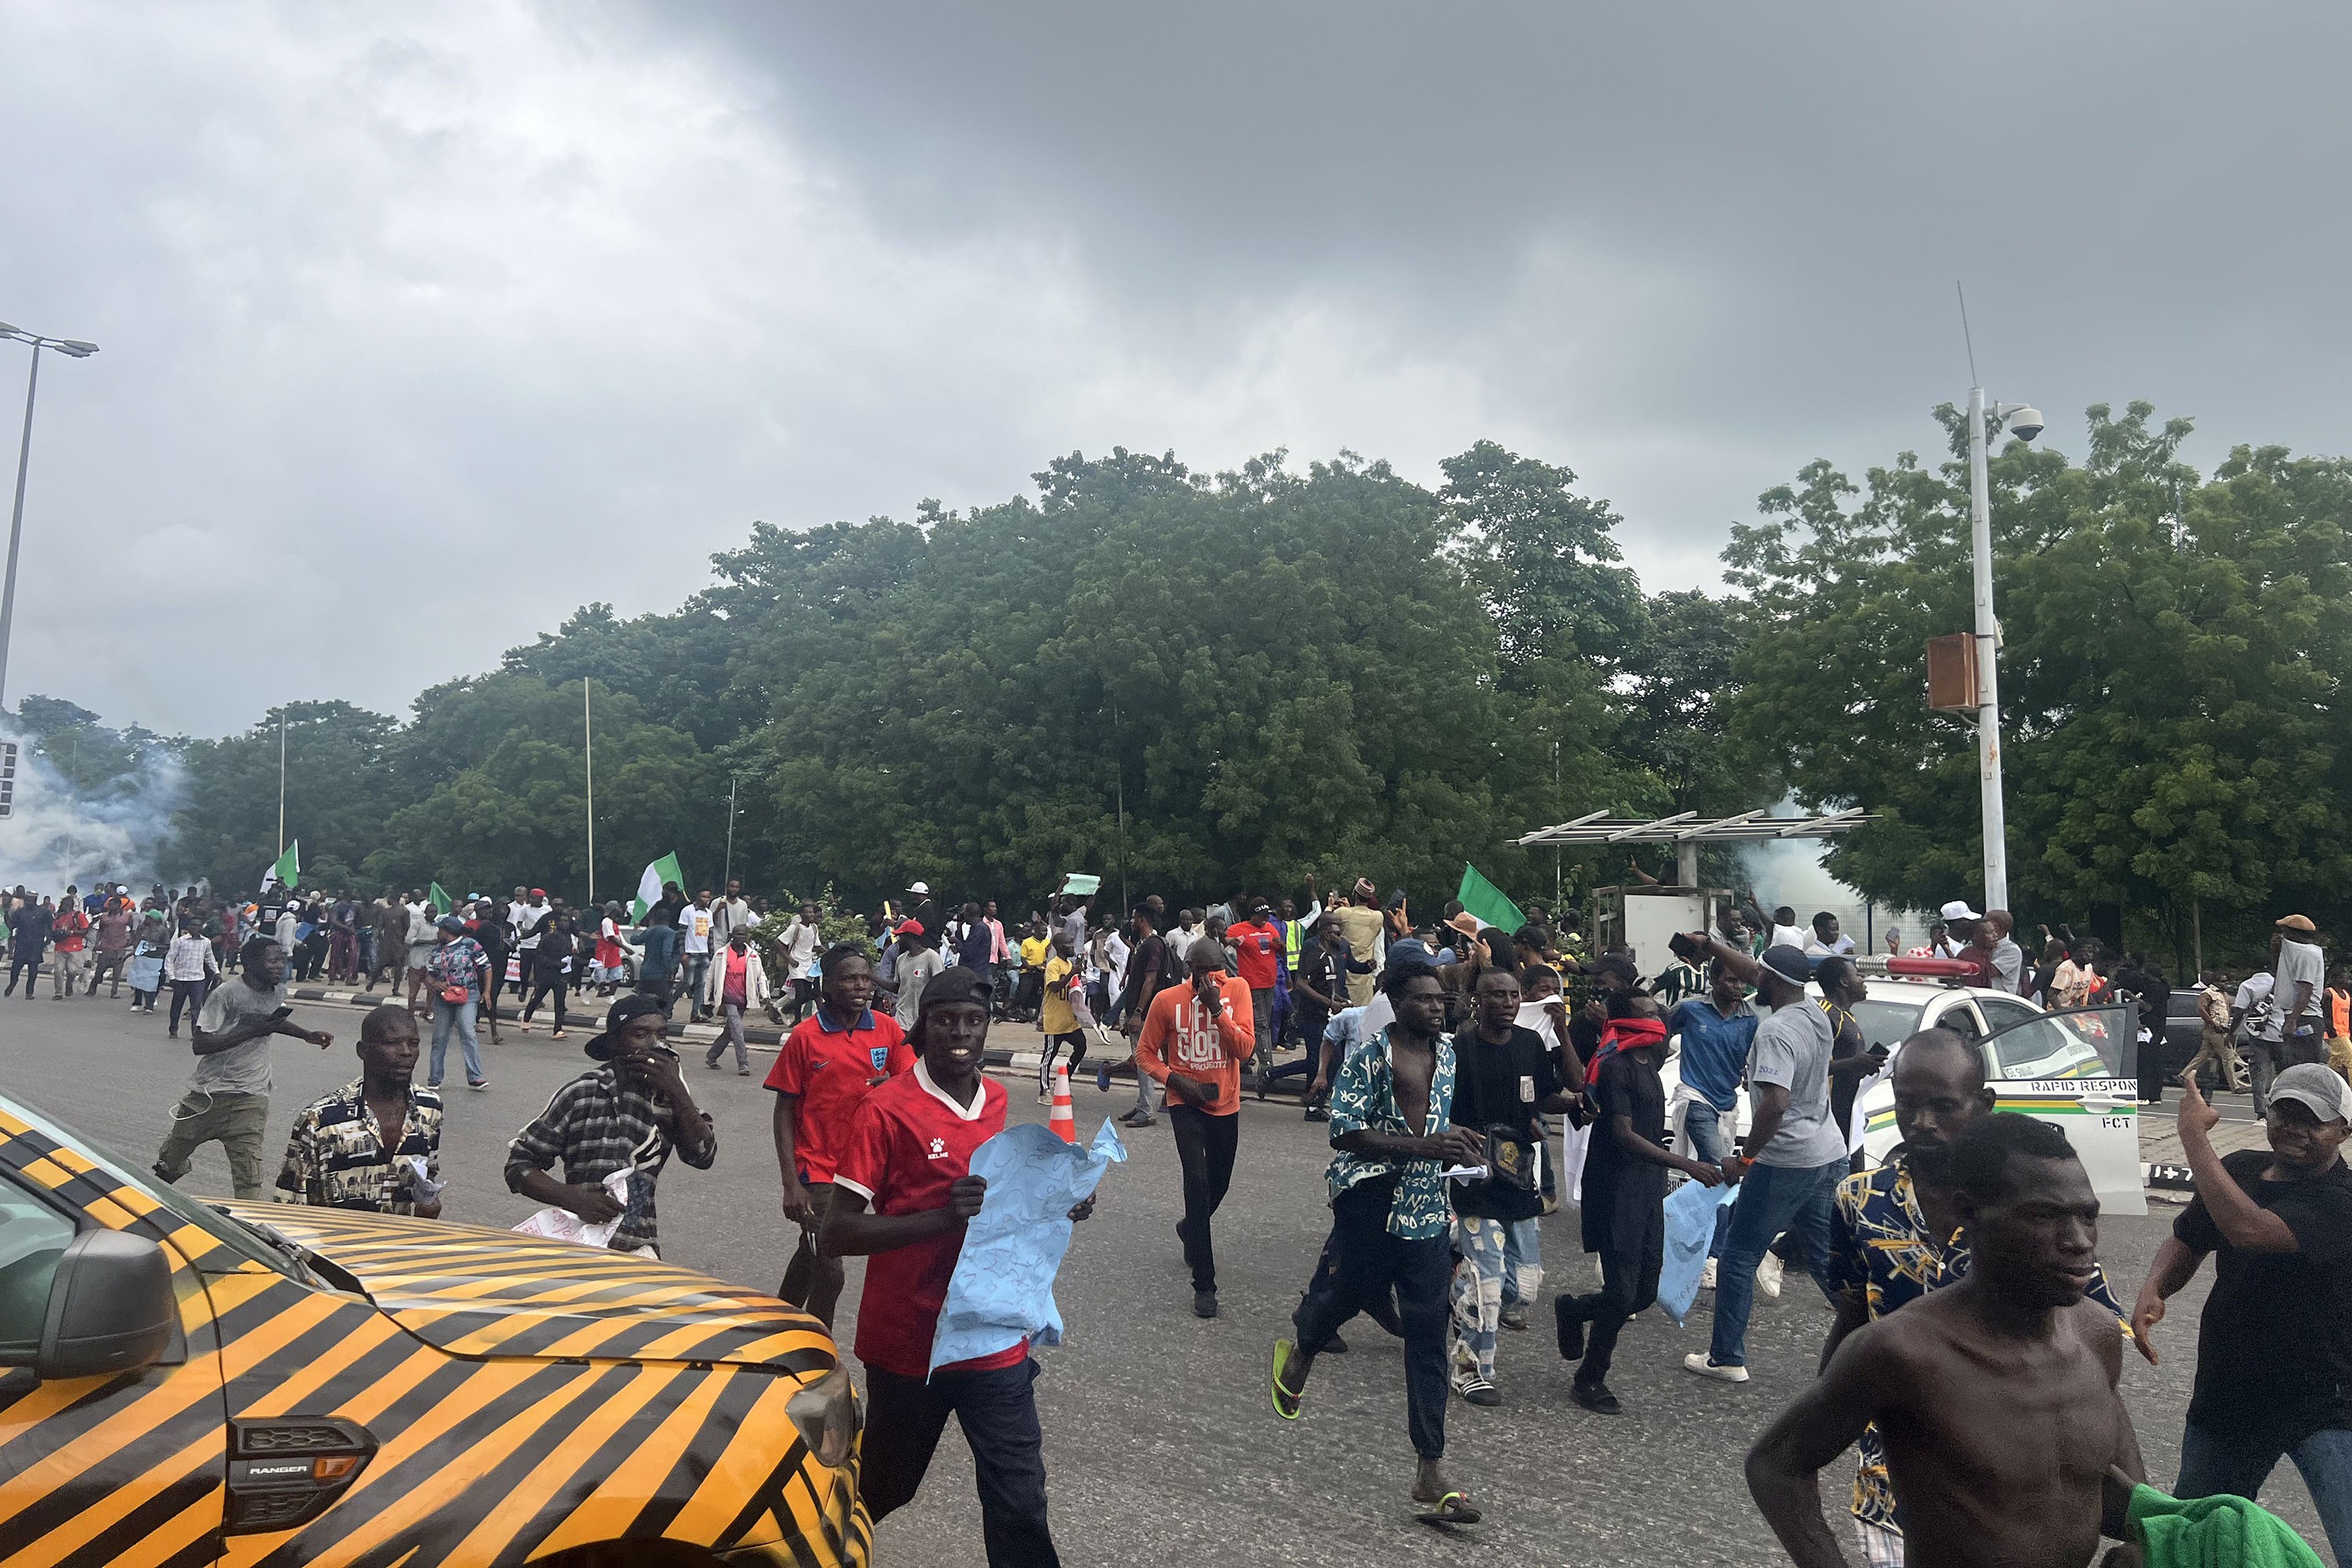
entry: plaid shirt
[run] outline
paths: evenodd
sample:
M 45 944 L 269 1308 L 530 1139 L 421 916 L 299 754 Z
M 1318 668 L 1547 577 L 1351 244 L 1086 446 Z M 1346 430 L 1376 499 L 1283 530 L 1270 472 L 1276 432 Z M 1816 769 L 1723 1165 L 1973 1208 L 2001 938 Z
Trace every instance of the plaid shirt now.
M 654 1184 L 673 1149 L 671 1108 L 638 1090 L 621 1087 L 612 1068 L 603 1066 L 560 1088 L 540 1116 L 520 1131 L 511 1142 L 505 1173 L 509 1189 L 520 1193 L 522 1177 L 531 1170 L 548 1171 L 561 1158 L 566 1184 L 598 1186 L 614 1171 L 631 1172 L 627 1209 L 607 1245 L 615 1250 L 657 1249 Z M 716 1155 L 715 1133 L 709 1112 L 702 1112 L 704 1141 L 699 1152 L 681 1152 L 681 1158 L 697 1169 L 710 1169 Z
M 312 1103 L 297 1115 L 277 1185 L 279 1202 L 412 1215 L 416 1208 L 404 1174 L 411 1157 L 422 1157 L 427 1178 L 437 1181 L 444 1104 L 436 1091 L 411 1086 L 404 1125 L 394 1148 L 384 1147 L 376 1118 L 365 1104 L 362 1080 L 358 1079 Z

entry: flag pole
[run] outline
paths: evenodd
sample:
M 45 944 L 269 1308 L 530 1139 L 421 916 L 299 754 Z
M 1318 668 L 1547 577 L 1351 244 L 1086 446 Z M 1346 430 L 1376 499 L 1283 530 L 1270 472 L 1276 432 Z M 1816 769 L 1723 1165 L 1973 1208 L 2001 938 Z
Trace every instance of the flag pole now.
M 287 773 L 287 739 L 286 709 L 281 703 L 280 715 L 280 734 L 281 743 L 278 833 L 278 853 L 282 858 L 286 846 L 285 825 L 286 778 Z
M 593 797 L 593 717 L 591 708 L 590 678 L 583 677 L 583 731 L 586 788 L 587 882 L 589 904 L 593 907 L 594 903 Z

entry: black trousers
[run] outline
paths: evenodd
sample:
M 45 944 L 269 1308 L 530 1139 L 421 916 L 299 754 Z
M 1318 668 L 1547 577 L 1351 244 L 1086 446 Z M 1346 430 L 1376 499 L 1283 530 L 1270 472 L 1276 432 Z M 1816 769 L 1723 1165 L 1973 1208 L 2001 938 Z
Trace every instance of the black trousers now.
M 1210 1221 L 1228 1191 L 1237 1150 L 1238 1115 L 1217 1116 L 1172 1100 L 1168 1106 L 1181 1168 L 1185 1216 L 1181 1227 L 1185 1262 L 1192 1271 L 1195 1291 L 1214 1292 L 1217 1285 Z
M 208 994 L 209 986 L 206 980 L 172 980 L 173 995 L 169 1013 L 169 1028 L 175 1033 L 180 1026 L 184 1006 L 192 1026 L 199 1015 Z
M 1033 1360 L 1011 1367 L 982 1372 L 939 1372 L 927 1382 L 870 1365 L 860 1489 L 872 1519 L 878 1521 L 916 1497 L 950 1413 L 957 1417 L 973 1458 L 987 1562 L 992 1568 L 1058 1568 L 1059 1559 L 1048 1531 L 1041 1432 L 1032 1384 L 1039 1371 Z
M 1444 1447 L 1444 1417 L 1449 1391 L 1447 1368 L 1448 1291 L 1453 1270 L 1451 1244 L 1445 1232 L 1420 1240 L 1397 1237 L 1387 1230 L 1393 1191 L 1388 1183 L 1375 1179 L 1349 1190 L 1333 1202 L 1334 1226 L 1327 1247 L 1335 1267 L 1328 1277 L 1321 1271 L 1294 1317 L 1301 1349 L 1318 1353 L 1341 1325 L 1394 1289 L 1403 1336 L 1409 1434 L 1416 1453 L 1423 1458 L 1441 1458 Z
M 1601 1290 L 1574 1298 L 1575 1310 L 1589 1326 L 1587 1350 L 1575 1381 L 1589 1387 L 1604 1382 L 1613 1362 L 1613 1352 L 1622 1326 L 1633 1316 L 1654 1304 L 1663 1264 L 1664 1205 L 1662 1200 L 1637 1210 L 1633 1204 L 1620 1204 L 1611 1216 L 1611 1233 L 1600 1253 L 1603 1282 Z
M 31 999 L 37 987 L 41 966 L 41 959 L 38 954 L 29 957 L 19 954 L 12 954 L 7 990 L 13 994 L 20 975 L 29 973 L 26 987 L 26 998 Z
M 568 976 L 558 968 L 540 976 L 521 1013 L 522 1021 L 529 1022 L 542 1000 L 551 992 L 554 999 L 555 1028 L 565 1028 L 567 1021 L 565 1006 Z

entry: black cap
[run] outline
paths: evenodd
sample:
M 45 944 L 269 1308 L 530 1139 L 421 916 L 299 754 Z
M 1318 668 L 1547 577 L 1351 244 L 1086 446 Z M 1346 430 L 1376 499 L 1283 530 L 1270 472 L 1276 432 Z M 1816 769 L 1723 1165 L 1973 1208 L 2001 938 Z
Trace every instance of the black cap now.
M 1759 962 L 1767 974 L 1794 986 L 1802 987 L 1811 977 L 1811 965 L 1801 949 L 1792 944 L 1781 943 L 1769 948 L 1760 957 Z
M 961 964 L 945 969 L 932 977 L 924 986 L 919 1002 L 919 1016 L 935 1006 L 963 1003 L 987 1003 L 992 997 L 992 989 L 988 982 L 972 967 Z
M 666 1015 L 667 1010 L 656 998 L 639 993 L 634 993 L 619 999 L 606 1014 L 603 1032 L 586 1041 L 583 1048 L 588 1056 L 598 1060 L 607 1059 L 616 1042 L 615 1037 L 633 1019 L 650 1015 Z

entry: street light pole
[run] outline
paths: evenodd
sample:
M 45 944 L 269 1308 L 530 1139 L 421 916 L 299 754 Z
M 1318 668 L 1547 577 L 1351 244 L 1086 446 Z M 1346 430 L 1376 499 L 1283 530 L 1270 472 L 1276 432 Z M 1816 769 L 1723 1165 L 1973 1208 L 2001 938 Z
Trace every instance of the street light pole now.
M 95 345 L 75 340 L 50 340 L 0 321 L 0 340 L 23 342 L 32 345 L 32 353 L 5 568 L 5 585 L 0 585 L 0 706 L 4 706 L 7 660 L 13 626 L 13 613 L 39 359 L 41 349 L 53 347 L 73 358 L 84 358 L 98 351 Z
M 2026 405 L 1999 404 L 1989 408 L 1982 386 L 1971 387 L 1969 408 L 1969 471 L 1981 815 L 1985 908 L 2009 908 L 1998 679 L 1999 638 L 1992 584 L 1992 546 L 1989 514 L 1988 417 L 2011 420 L 2010 434 L 2031 442 L 2044 428 L 2041 413 Z
M 2000 752 L 1998 674 L 1998 635 L 1993 599 L 1991 539 L 1990 526 L 1985 395 L 1981 386 L 1971 388 L 1969 411 L 1970 499 L 1978 687 L 1978 730 L 1985 909 L 2008 908 L 2005 840 L 2005 816 Z

